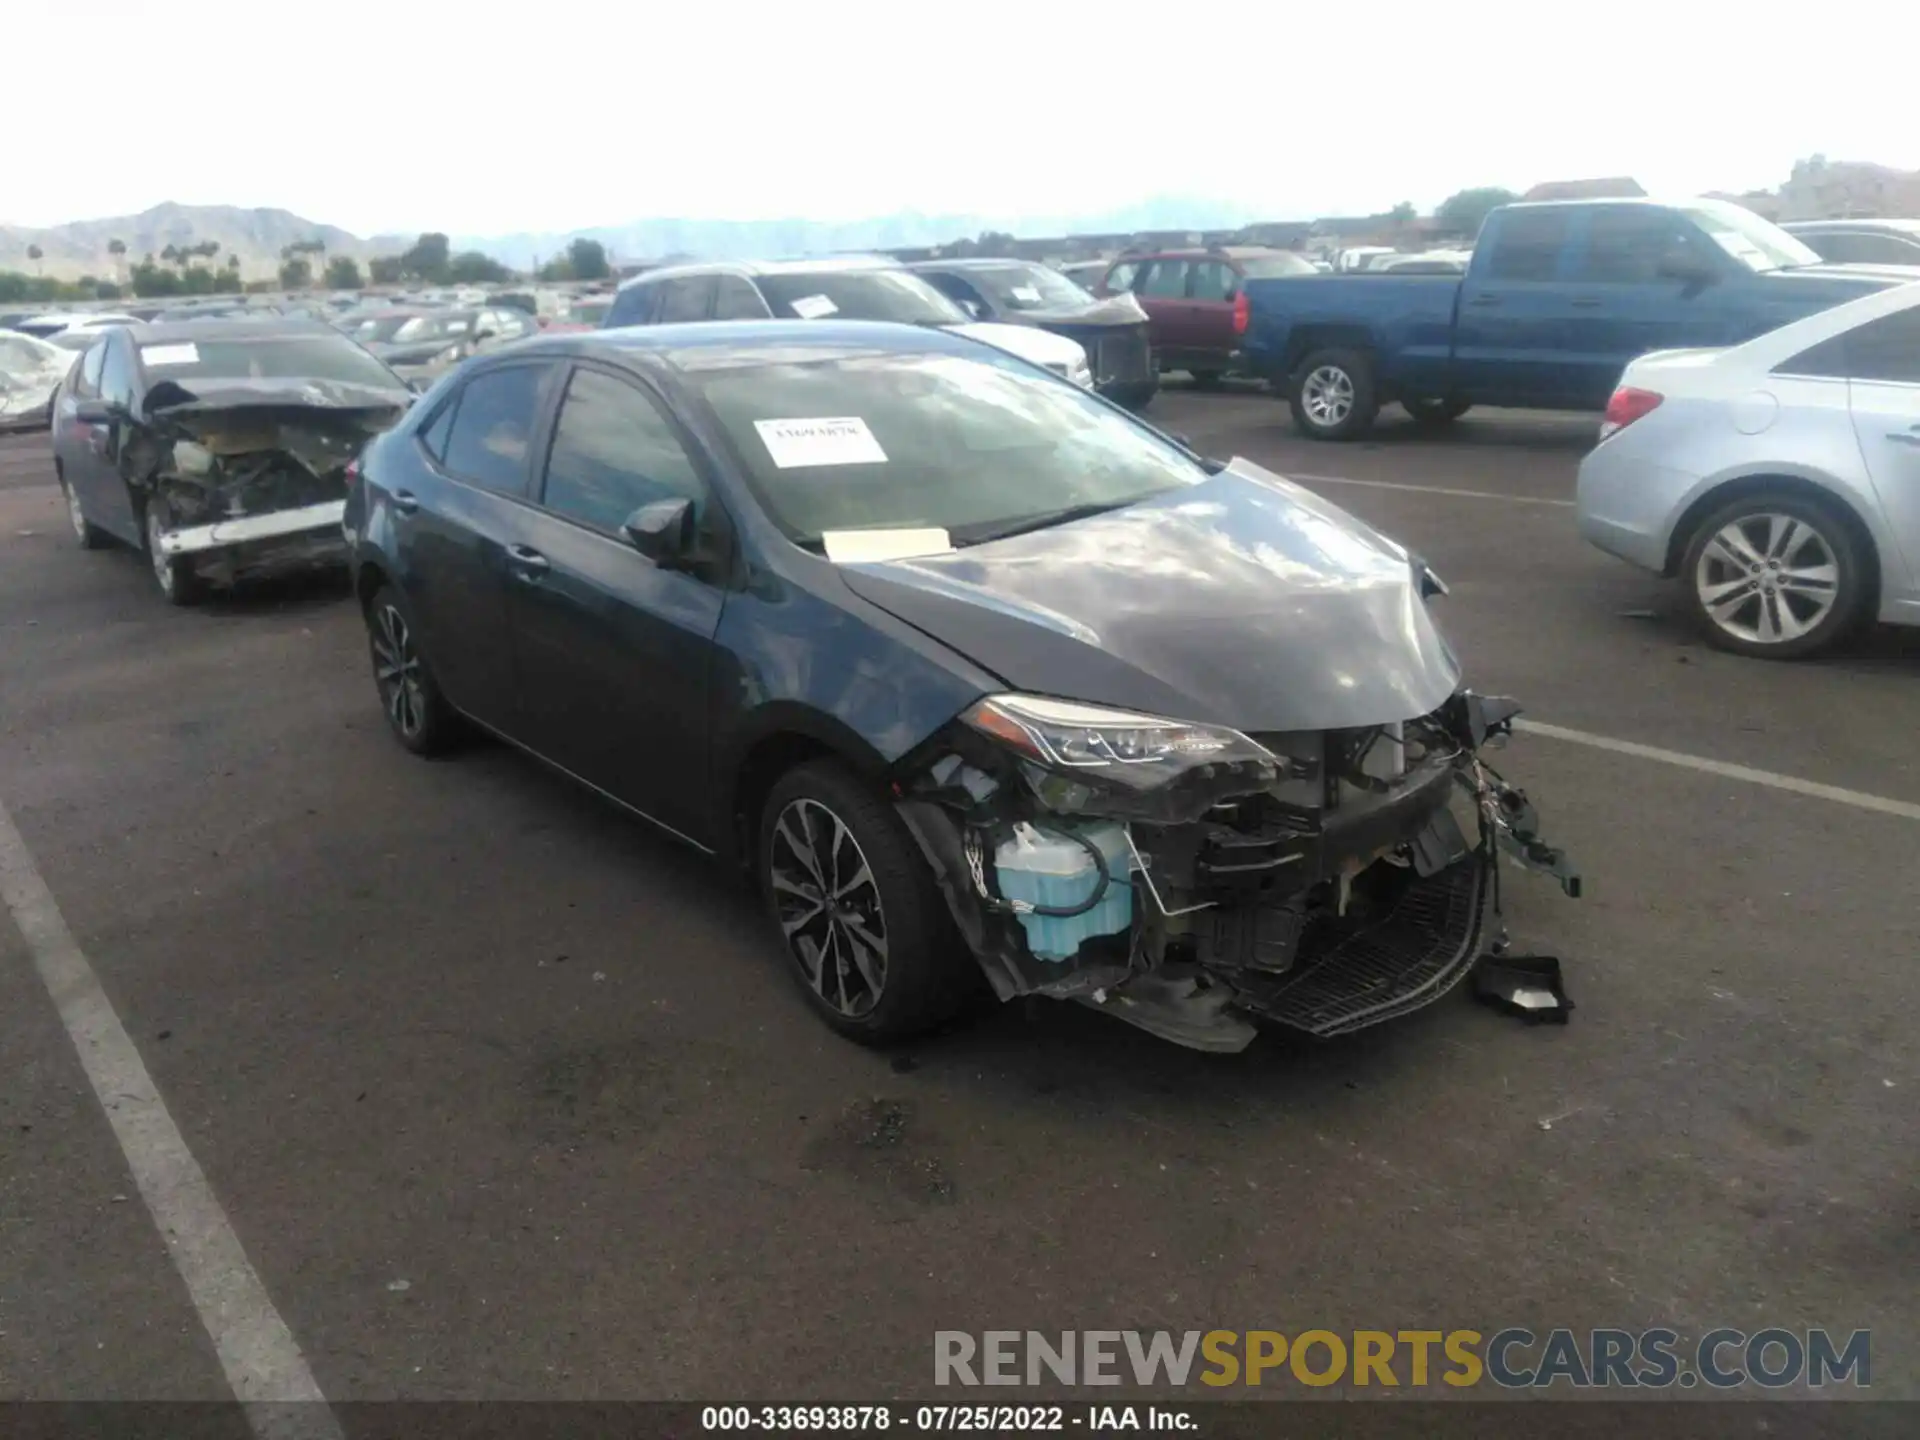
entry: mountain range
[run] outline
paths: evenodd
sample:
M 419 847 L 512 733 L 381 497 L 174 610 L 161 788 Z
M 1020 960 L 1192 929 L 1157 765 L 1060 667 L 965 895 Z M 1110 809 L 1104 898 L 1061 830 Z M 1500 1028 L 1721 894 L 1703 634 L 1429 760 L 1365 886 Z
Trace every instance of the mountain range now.
M 522 271 L 559 254 L 576 235 L 598 240 L 618 261 L 689 255 L 718 259 L 797 255 L 929 245 L 996 230 L 1026 236 L 1072 233 L 1129 233 L 1146 230 L 1226 228 L 1264 217 L 1230 203 L 1168 196 L 1092 213 L 1013 216 L 959 213 L 930 215 L 912 211 L 848 222 L 660 218 L 570 232 L 526 232 L 495 236 L 451 236 L 452 250 L 478 250 Z M 184 205 L 168 202 L 137 214 L 34 228 L 0 225 L 0 268 L 70 280 L 86 275 L 116 279 L 128 265 L 175 245 L 184 248 L 209 241 L 219 245 L 215 266 L 238 254 L 246 278 L 265 278 L 276 272 L 284 246 L 316 239 L 324 243 L 326 256 L 347 255 L 361 261 L 404 251 L 416 237 L 384 235 L 365 238 L 279 209 Z M 108 248 L 115 238 L 125 243 L 125 257 L 115 257 Z M 28 253 L 34 245 L 43 252 L 37 262 Z

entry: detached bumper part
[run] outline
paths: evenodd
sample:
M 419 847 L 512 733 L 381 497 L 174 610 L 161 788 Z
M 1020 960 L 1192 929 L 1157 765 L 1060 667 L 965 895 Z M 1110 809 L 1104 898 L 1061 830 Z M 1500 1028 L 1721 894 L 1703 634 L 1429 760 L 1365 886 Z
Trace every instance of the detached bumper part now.
M 345 500 L 323 502 L 291 510 L 231 518 L 163 533 L 160 538 L 162 549 L 169 555 L 193 554 L 267 540 L 275 540 L 311 532 L 338 531 L 344 518 Z

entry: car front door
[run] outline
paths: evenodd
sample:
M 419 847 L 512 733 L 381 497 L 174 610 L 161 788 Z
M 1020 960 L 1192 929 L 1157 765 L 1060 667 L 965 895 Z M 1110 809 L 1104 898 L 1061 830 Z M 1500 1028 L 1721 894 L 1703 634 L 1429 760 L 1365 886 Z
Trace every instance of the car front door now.
M 1192 363 L 1205 363 L 1195 360 L 1194 327 L 1191 322 L 1187 292 L 1187 260 L 1182 257 L 1156 257 L 1146 263 L 1134 283 L 1133 294 L 1148 315 L 1152 345 L 1164 369 L 1184 370 Z
M 623 372 L 584 362 L 573 367 L 553 428 L 537 503 L 509 557 L 509 609 L 519 681 L 518 732 L 544 757 L 666 827 L 702 845 L 714 844 L 707 812 L 712 650 L 724 603 L 723 564 L 728 530 L 694 446 L 653 392 Z M 707 562 L 687 570 L 663 568 L 639 553 L 623 532 L 623 522 L 644 504 L 682 497 L 693 504 Z
M 1920 603 L 1920 309 L 1917 305 L 1854 329 L 1845 339 L 1852 421 L 1877 496 L 1905 564 L 1905 598 Z
M 471 373 L 406 444 L 415 450 L 396 467 L 392 491 L 394 541 L 399 574 L 437 682 L 457 709 L 516 740 L 514 660 L 508 632 L 508 547 L 521 542 L 530 509 L 534 446 L 550 391 L 564 371 L 560 364 L 538 360 L 503 360 Z

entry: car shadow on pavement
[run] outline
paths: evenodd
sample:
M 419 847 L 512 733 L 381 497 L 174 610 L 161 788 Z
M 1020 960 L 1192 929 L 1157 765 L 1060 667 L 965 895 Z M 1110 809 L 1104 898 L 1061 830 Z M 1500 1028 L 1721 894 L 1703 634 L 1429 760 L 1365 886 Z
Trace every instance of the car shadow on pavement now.
M 196 608 L 203 613 L 223 618 L 270 614 L 300 613 L 332 608 L 351 597 L 351 586 L 347 570 L 327 568 L 246 580 L 235 586 L 213 588 Z

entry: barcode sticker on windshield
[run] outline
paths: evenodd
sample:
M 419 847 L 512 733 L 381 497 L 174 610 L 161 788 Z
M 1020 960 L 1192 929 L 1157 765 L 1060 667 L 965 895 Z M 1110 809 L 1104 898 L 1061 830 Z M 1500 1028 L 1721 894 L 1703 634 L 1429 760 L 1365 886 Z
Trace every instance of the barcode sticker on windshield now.
M 196 344 L 189 342 L 142 346 L 140 352 L 143 363 L 149 367 L 198 364 L 199 358 Z
M 791 302 L 790 308 L 797 317 L 808 320 L 823 318 L 837 313 L 838 307 L 830 298 L 824 295 L 814 295 L 799 298 Z
M 858 417 L 757 420 L 754 426 L 776 466 L 782 469 L 861 464 L 885 463 L 888 459 L 864 420 Z
M 1032 286 L 1014 286 L 1011 291 L 1012 297 L 1017 301 L 1030 304 L 1037 304 L 1041 298 L 1038 289 Z

